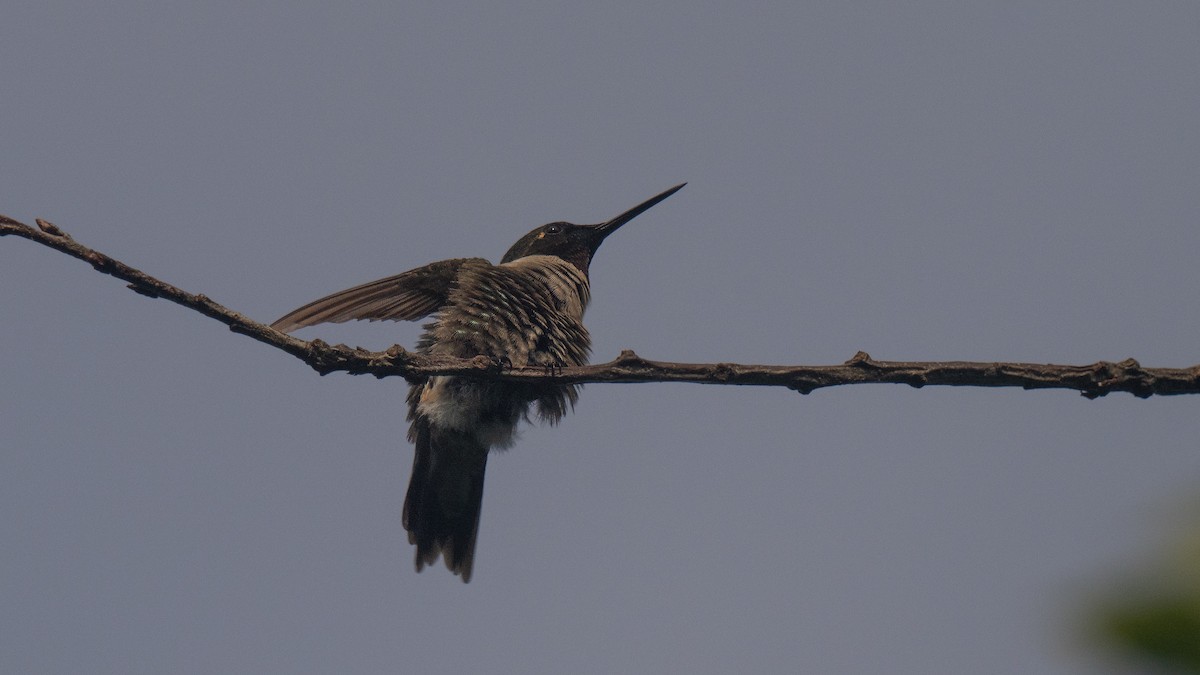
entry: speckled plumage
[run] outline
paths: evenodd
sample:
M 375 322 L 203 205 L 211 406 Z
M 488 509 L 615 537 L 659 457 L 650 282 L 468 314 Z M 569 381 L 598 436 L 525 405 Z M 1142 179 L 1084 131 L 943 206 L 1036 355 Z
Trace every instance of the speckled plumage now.
M 417 549 L 417 568 L 434 563 L 440 551 L 449 567 L 469 581 L 481 503 L 483 477 L 489 449 L 510 447 L 519 422 L 534 413 L 543 421 L 556 423 L 577 400 L 577 386 L 532 385 L 494 380 L 463 379 L 437 376 L 409 388 L 409 439 L 418 448 L 413 477 L 405 503 L 404 522 Z M 583 272 L 558 257 L 538 255 L 499 265 L 476 263 L 462 266 L 445 304 L 418 343 L 418 352 L 468 358 L 481 354 L 515 366 L 539 365 L 557 367 L 586 364 L 591 341 L 582 319 L 589 297 L 588 279 Z M 429 480 L 417 479 L 422 472 Z
M 554 256 L 536 255 L 497 265 L 474 263 L 461 267 L 456 282 L 435 321 L 429 324 L 417 347 L 420 352 L 465 358 L 483 355 L 517 366 L 559 367 L 586 364 L 590 349 L 590 336 L 582 321 L 590 296 L 588 278 L 580 269 Z M 513 382 L 474 382 L 478 386 L 486 385 L 510 398 L 519 418 L 525 414 L 529 403 L 536 403 L 538 418 L 555 423 L 577 399 L 575 387 L 537 387 L 533 389 Z M 410 418 L 417 413 L 421 397 L 455 378 L 433 378 L 427 383 L 414 386 L 410 398 Z M 485 420 L 475 420 L 462 411 L 447 415 L 426 404 L 419 406 L 421 413 L 466 427 Z M 472 402 L 467 409 L 478 407 Z
M 591 341 L 582 319 L 590 298 L 588 267 L 597 247 L 613 231 L 684 186 L 677 186 L 600 225 L 547 224 L 523 236 L 496 265 L 480 258 L 463 258 L 441 261 L 337 293 L 304 306 L 279 319 L 272 326 L 283 332 L 318 323 L 353 320 L 417 320 L 433 314 L 416 349 L 425 353 L 470 358 L 483 355 L 514 366 L 564 367 L 586 364 Z M 418 571 L 442 557 L 450 570 L 469 582 L 471 578 L 488 452 L 511 445 L 520 420 L 533 418 L 555 423 L 577 402 L 577 387 L 437 376 L 411 386 L 408 396 L 409 439 L 415 446 L 413 469 L 402 519 L 410 542 L 416 546 L 415 562 Z

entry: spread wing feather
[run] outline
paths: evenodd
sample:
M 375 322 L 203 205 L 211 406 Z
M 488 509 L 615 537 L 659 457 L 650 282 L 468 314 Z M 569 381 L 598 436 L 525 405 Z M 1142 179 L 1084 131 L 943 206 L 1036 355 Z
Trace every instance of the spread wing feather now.
M 271 324 L 272 328 L 285 332 L 321 323 L 340 323 L 352 320 L 418 320 L 436 311 L 444 305 L 463 265 L 491 264 L 481 258 L 461 258 L 436 262 L 390 277 L 374 281 L 330 295 L 307 304 L 287 314 Z

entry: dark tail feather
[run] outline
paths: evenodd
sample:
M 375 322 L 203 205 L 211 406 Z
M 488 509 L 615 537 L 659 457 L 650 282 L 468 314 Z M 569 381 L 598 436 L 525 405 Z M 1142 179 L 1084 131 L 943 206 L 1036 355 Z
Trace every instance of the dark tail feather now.
M 415 446 L 413 470 L 403 510 L 403 524 L 408 533 L 409 542 L 416 545 L 415 565 L 418 572 L 442 555 L 448 568 L 466 582 L 470 580 L 480 514 L 488 449 L 473 438 L 464 434 L 432 427 L 426 417 L 418 416 L 413 422 L 411 433 Z

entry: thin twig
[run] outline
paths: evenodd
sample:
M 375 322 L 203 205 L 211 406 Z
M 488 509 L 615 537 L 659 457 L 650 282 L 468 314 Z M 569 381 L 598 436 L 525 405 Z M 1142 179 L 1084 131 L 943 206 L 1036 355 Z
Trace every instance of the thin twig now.
M 412 353 L 397 345 L 381 352 L 297 339 L 250 319 L 198 294 L 191 294 L 81 244 L 52 223 L 37 219 L 38 230 L 5 216 L 0 216 L 0 236 L 13 235 L 50 247 L 91 264 L 96 270 L 127 282 L 129 288 L 148 297 L 162 297 L 224 323 L 237 332 L 296 356 L 321 374 L 343 371 L 352 374 L 371 374 L 377 377 L 401 376 L 413 381 L 436 375 L 456 375 L 541 383 L 678 382 L 786 387 L 806 394 L 821 388 L 846 384 L 899 383 L 915 387 L 936 386 L 1021 387 L 1025 389 L 1072 389 L 1091 399 L 1113 392 L 1127 392 L 1139 397 L 1200 393 L 1200 365 L 1187 368 L 1143 368 L 1135 359 L 1078 366 L 1046 364 L 984 362 L 910 362 L 878 361 L 861 351 L 844 364 L 824 366 L 785 366 L 724 363 L 696 364 L 648 361 L 628 350 L 609 363 L 555 369 L 503 367 L 487 357 L 463 360 Z

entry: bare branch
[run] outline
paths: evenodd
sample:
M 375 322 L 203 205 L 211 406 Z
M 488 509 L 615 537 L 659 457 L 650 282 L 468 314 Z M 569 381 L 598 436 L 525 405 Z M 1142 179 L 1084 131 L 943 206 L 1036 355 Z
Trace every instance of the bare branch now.
M 916 387 L 933 386 L 1021 387 L 1025 389 L 1072 389 L 1091 399 L 1113 392 L 1127 392 L 1139 397 L 1200 393 L 1200 365 L 1187 368 L 1143 368 L 1135 359 L 1078 366 L 1046 364 L 971 362 L 908 362 L 878 361 L 861 351 L 844 364 L 825 366 L 783 366 L 724 363 L 694 364 L 648 361 L 627 350 L 610 363 L 555 369 L 505 367 L 484 356 L 463 360 L 410 353 L 398 344 L 382 352 L 297 339 L 254 321 L 199 294 L 191 294 L 81 244 L 52 223 L 37 219 L 38 230 L 5 216 L 0 216 L 0 236 L 13 235 L 50 247 L 91 264 L 96 270 L 127 282 L 129 288 L 147 297 L 160 297 L 189 308 L 228 325 L 230 329 L 298 357 L 321 374 L 341 371 L 378 377 L 401 376 L 413 381 L 434 375 L 459 375 L 541 383 L 674 382 L 770 386 L 781 386 L 807 394 L 819 388 L 848 384 L 897 383 Z

